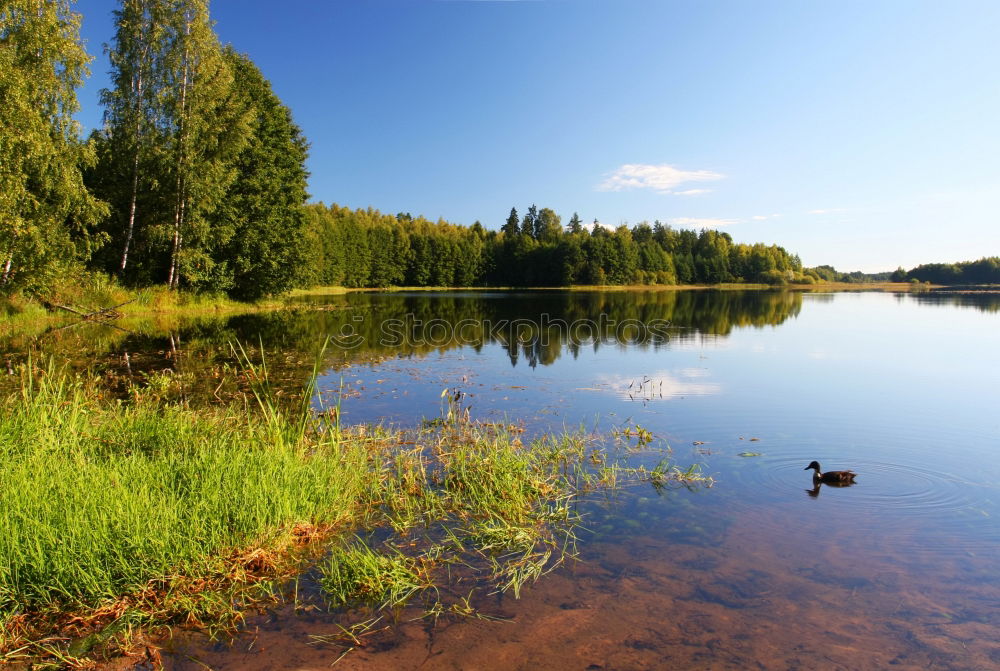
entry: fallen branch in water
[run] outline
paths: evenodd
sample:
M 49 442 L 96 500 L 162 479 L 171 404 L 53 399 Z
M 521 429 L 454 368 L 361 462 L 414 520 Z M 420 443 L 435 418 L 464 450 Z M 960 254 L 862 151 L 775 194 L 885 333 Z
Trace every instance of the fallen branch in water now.
M 70 312 L 79 316 L 81 320 L 89 320 L 116 319 L 121 317 L 121 314 L 117 312 L 118 308 L 138 300 L 134 298 L 129 300 L 107 308 L 103 308 L 85 313 L 72 307 L 53 303 L 49 303 L 52 307 L 61 309 Z

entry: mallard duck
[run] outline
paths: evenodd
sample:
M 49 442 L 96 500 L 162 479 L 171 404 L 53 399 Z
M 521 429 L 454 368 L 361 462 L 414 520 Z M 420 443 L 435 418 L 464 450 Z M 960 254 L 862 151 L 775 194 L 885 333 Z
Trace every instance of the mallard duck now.
M 814 484 L 820 483 L 838 485 L 853 484 L 856 474 L 850 470 L 842 471 L 833 471 L 822 473 L 820 465 L 817 461 L 812 461 L 804 470 L 814 469 L 813 480 Z

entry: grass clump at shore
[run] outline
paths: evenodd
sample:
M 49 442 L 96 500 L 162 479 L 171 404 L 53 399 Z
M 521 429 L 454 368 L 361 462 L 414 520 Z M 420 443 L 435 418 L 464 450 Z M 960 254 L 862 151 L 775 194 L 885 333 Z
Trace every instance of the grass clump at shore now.
M 457 572 L 488 590 L 520 592 L 521 586 L 540 577 L 574 554 L 575 538 L 573 531 L 580 519 L 571 503 L 581 495 L 600 486 L 600 479 L 585 468 L 587 440 L 580 436 L 545 437 L 524 445 L 506 426 L 457 420 L 423 433 L 426 445 L 394 454 L 387 461 L 380 509 L 386 523 L 397 533 L 380 543 L 335 545 L 320 566 L 322 585 L 334 605 L 366 604 L 378 608 L 399 606 L 425 590 L 432 592 L 426 605 L 440 607 L 438 588 L 448 582 L 447 576 Z
M 310 439 L 293 424 L 276 428 L 274 422 L 248 418 L 235 409 L 193 411 L 184 407 L 101 401 L 99 393 L 87 380 L 25 368 L 21 392 L 3 399 L 0 424 L 0 651 L 50 628 L 58 628 L 80 613 L 171 610 L 170 596 L 182 596 L 186 581 L 230 575 L 236 563 L 251 571 L 254 551 L 271 552 L 287 547 L 306 529 L 348 522 L 363 491 L 374 486 L 363 445 Z
M 363 542 L 353 542 L 338 550 L 333 558 L 323 564 L 321 584 L 335 604 L 348 604 L 353 602 L 372 603 L 394 606 L 403 604 L 418 591 L 432 586 L 426 573 L 422 571 L 419 560 L 398 550 L 388 552 L 375 550 Z

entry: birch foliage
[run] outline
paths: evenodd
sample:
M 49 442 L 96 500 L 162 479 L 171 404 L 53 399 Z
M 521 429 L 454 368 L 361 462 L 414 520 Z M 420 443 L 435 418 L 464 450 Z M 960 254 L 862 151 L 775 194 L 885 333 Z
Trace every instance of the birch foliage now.
M 231 283 L 226 264 L 218 259 L 217 250 L 226 245 L 234 233 L 232 227 L 216 226 L 213 216 L 236 177 L 235 160 L 248 139 L 255 110 L 246 106 L 233 85 L 233 78 L 213 28 L 207 0 L 120 0 L 114 44 L 108 48 L 114 88 L 104 92 L 105 126 L 101 134 L 101 165 L 94 172 L 94 184 L 114 203 L 114 212 L 107 224 L 115 252 L 105 254 L 100 264 L 134 284 L 166 282 L 172 287 L 224 289 Z
M 0 5 L 0 291 L 7 293 L 17 289 L 40 290 L 99 241 L 89 236 L 89 227 L 102 215 L 102 205 L 85 189 L 80 167 L 93 161 L 93 150 L 80 139 L 80 128 L 72 115 L 79 109 L 76 90 L 88 73 L 89 58 L 79 38 L 80 16 L 71 10 L 69 0 L 1 0 Z

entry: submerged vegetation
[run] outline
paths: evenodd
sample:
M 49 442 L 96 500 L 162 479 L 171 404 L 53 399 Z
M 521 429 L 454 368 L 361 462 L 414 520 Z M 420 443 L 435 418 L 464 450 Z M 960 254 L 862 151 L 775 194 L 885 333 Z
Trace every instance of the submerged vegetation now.
M 622 465 L 628 449 L 595 448 L 585 436 L 548 437 L 525 443 L 509 426 L 473 423 L 459 407 L 460 394 L 448 392 L 445 417 L 433 426 L 409 432 L 370 427 L 341 428 L 335 408 L 318 414 L 310 407 L 311 387 L 298 403 L 277 403 L 264 367 L 246 365 L 249 389 L 241 404 L 195 410 L 182 403 L 164 403 L 158 394 L 133 393 L 128 401 L 109 399 L 95 380 L 29 364 L 20 369 L 20 389 L 2 399 L 0 440 L 0 661 L 10 663 L 44 657 L 65 661 L 127 648 L 139 631 L 179 623 L 225 628 L 237 624 L 246 605 L 281 592 L 279 585 L 326 553 L 319 565 L 330 608 L 358 602 L 391 607 L 426 591 L 428 612 L 468 608 L 468 601 L 443 604 L 436 589 L 455 570 L 470 571 L 479 587 L 517 592 L 573 552 L 573 527 L 580 521 L 572 502 L 588 491 L 632 480 L 706 482 L 694 472 L 634 469 Z

